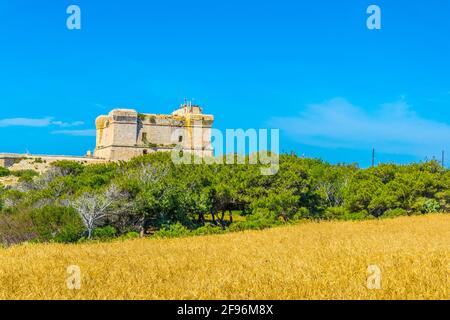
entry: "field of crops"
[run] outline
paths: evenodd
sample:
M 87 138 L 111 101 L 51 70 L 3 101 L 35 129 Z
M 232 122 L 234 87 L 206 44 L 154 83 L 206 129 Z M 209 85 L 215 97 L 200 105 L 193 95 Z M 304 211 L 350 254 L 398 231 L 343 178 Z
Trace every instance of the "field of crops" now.
M 237 299 L 450 299 L 450 215 L 437 214 L 432 215 L 368 221 L 307 223 L 261 231 L 252 231 L 220 235 L 172 239 L 143 239 L 105 243 L 92 243 L 71 245 L 49 244 L 30 244 L 0 250 L 0 299 Z M 378 290 L 373 283 L 382 285 Z

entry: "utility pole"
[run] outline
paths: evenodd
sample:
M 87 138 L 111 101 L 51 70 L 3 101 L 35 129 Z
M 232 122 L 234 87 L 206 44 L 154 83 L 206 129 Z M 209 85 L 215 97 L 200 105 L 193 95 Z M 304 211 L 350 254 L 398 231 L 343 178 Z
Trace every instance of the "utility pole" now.
M 444 159 L 445 161 L 445 152 L 446 151 L 442 150 L 442 155 L 441 164 L 444 169 L 445 164 Z
M 375 148 L 373 148 L 372 151 L 372 167 L 376 166 L 375 165 Z

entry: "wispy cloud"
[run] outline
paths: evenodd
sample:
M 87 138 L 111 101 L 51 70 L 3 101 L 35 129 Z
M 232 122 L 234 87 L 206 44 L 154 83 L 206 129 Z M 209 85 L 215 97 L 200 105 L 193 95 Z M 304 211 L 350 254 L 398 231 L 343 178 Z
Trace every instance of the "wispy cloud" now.
M 269 122 L 271 126 L 277 127 L 284 131 L 291 137 L 304 144 L 322 147 L 337 148 L 366 149 L 375 147 L 381 152 L 422 156 L 437 152 L 450 146 L 450 125 L 446 123 L 423 118 L 416 114 L 404 100 L 379 106 L 377 110 L 369 112 L 364 108 L 354 105 L 342 98 L 336 98 L 324 103 L 311 105 L 297 116 L 272 118 Z
M 52 134 L 61 135 L 73 136 L 84 137 L 91 137 L 96 136 L 96 130 L 94 129 L 87 129 L 85 130 L 57 130 L 52 132 Z
M 0 127 L 20 126 L 33 127 L 44 127 L 49 126 L 51 122 L 51 118 L 34 119 L 28 118 L 11 118 L 9 119 L 0 119 Z
M 58 126 L 62 128 L 75 127 L 79 126 L 84 125 L 84 122 L 82 121 L 67 122 L 57 121 L 52 121 L 51 124 L 52 125 Z
M 15 126 L 30 127 L 43 127 L 56 126 L 61 128 L 74 127 L 84 125 L 84 122 L 82 121 L 66 122 L 53 120 L 55 119 L 51 117 L 47 117 L 45 118 L 16 118 L 0 119 L 0 127 L 11 127 Z

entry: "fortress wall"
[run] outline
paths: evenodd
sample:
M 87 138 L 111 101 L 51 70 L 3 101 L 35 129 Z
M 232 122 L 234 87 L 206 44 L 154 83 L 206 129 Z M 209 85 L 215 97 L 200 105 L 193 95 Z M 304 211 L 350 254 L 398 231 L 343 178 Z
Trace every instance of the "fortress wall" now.
M 95 151 L 95 156 L 96 158 L 107 159 L 111 159 L 111 147 L 105 147 L 107 146 L 98 148 Z
M 122 147 L 118 146 L 116 147 L 110 148 L 110 155 L 109 160 L 114 161 L 127 160 L 137 156 L 140 156 L 144 154 L 144 149 L 140 149 L 135 147 Z
M 176 129 L 172 127 L 167 125 L 145 124 L 140 130 L 138 140 L 138 144 L 143 145 L 146 143 L 152 143 L 160 145 L 170 145 L 178 141 L 171 141 L 172 134 Z M 147 137 L 146 140 L 148 141 L 143 141 L 143 133 L 145 133 Z

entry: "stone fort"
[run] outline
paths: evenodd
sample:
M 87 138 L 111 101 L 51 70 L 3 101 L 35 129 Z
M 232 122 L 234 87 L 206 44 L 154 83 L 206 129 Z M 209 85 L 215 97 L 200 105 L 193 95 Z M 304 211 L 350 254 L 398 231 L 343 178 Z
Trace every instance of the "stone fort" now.
M 158 151 L 170 151 L 176 148 L 185 152 L 189 152 L 201 157 L 213 156 L 213 150 L 211 142 L 211 130 L 214 119 L 213 115 L 203 114 L 202 107 L 187 101 L 171 114 L 144 114 L 132 109 L 114 109 L 107 115 L 99 116 L 96 120 L 96 146 L 93 156 L 90 152 L 84 157 L 17 154 L 0 154 L 0 166 L 11 167 L 23 158 L 31 159 L 36 158 L 43 159 L 49 163 L 64 159 L 86 163 L 94 163 L 110 161 L 127 161 L 134 157 Z
M 99 116 L 96 120 L 97 139 L 94 157 L 113 161 L 122 160 L 128 160 L 134 157 L 152 152 L 173 150 L 176 146 L 186 152 L 190 152 L 201 157 L 214 155 L 211 143 L 211 129 L 214 119 L 212 115 L 204 115 L 201 108 L 191 103 L 184 103 L 170 115 L 152 114 L 143 114 L 131 109 L 114 109 L 106 116 Z

